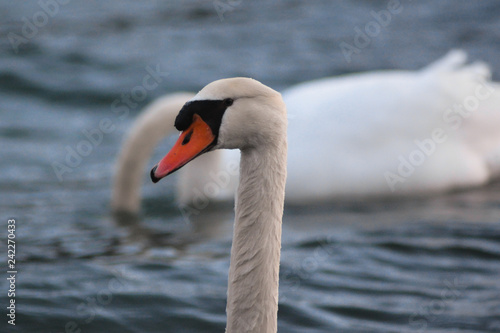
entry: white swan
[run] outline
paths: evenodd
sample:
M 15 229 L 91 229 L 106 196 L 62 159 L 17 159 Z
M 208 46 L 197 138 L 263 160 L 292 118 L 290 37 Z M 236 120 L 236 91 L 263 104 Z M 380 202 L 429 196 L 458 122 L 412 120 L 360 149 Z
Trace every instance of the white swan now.
M 349 75 L 304 83 L 287 90 L 283 95 L 290 117 L 288 130 L 290 147 L 288 165 L 287 202 L 301 203 L 343 197 L 372 196 L 398 196 L 408 194 L 421 194 L 480 185 L 499 175 L 500 163 L 500 85 L 491 82 L 489 69 L 483 62 L 465 65 L 466 54 L 455 50 L 442 59 L 419 71 L 383 71 Z
M 227 299 L 227 333 L 238 332 L 272 333 L 277 331 L 278 289 L 281 232 L 286 174 L 286 162 L 287 146 L 286 129 L 287 125 L 286 108 L 280 94 L 257 81 L 245 78 L 233 78 L 213 82 L 204 88 L 182 108 L 175 121 L 176 128 L 182 132 L 174 147 L 151 171 L 151 179 L 155 182 L 175 171 L 199 155 L 211 150 L 224 148 L 241 150 L 240 180 L 237 194 L 236 213 L 230 263 Z
M 303 83 L 286 90 L 283 94 L 289 117 L 288 137 L 291 148 L 288 155 L 287 203 L 299 204 L 343 198 L 366 196 L 395 196 L 436 192 L 483 184 L 500 175 L 500 85 L 490 81 L 491 73 L 487 65 L 480 63 L 466 64 L 466 54 L 461 51 L 452 51 L 443 58 L 419 71 L 382 71 L 348 75 Z M 152 105 L 136 124 L 122 151 L 112 200 L 114 210 L 138 211 L 140 199 L 138 193 L 143 173 L 143 165 L 134 167 L 134 172 L 124 171 L 131 165 L 144 162 L 159 139 L 157 135 L 148 136 L 140 133 L 146 128 L 153 133 L 155 127 L 165 135 L 173 122 L 159 121 L 155 117 L 165 117 L 178 111 L 189 94 L 180 99 L 176 96 L 159 101 Z M 236 186 L 238 155 L 228 150 L 203 155 L 204 161 L 195 161 L 182 170 L 178 186 L 179 201 L 181 205 L 204 200 L 231 200 Z M 138 159 L 133 145 L 141 147 L 143 160 Z M 138 138 L 142 139 L 141 145 L 132 143 Z

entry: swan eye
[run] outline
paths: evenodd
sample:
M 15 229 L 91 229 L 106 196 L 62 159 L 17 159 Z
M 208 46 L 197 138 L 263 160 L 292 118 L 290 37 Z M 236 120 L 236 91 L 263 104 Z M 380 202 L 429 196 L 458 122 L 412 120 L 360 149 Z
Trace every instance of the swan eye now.
M 227 107 L 231 106 L 233 103 L 233 99 L 229 98 L 227 98 L 223 100 L 224 105 Z

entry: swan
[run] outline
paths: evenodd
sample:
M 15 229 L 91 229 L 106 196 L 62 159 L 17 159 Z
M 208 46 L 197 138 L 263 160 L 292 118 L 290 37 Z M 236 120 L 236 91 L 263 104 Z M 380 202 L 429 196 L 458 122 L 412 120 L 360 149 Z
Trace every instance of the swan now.
M 491 72 L 486 64 L 479 62 L 467 64 L 467 53 L 455 49 L 440 59 L 418 71 L 388 70 L 346 75 L 306 82 L 287 89 L 282 94 L 287 107 L 289 120 L 288 137 L 291 149 L 288 154 L 287 204 L 304 204 L 348 198 L 412 195 L 420 195 L 482 185 L 500 175 L 500 84 L 491 81 Z M 161 137 L 142 133 L 151 131 L 165 136 L 171 132 L 173 121 L 159 121 L 175 114 L 189 98 L 189 94 L 181 97 L 175 95 L 156 102 L 141 116 L 128 138 L 120 156 L 112 203 L 113 209 L 137 212 L 140 204 L 139 190 L 143 174 L 143 164 Z M 181 206 L 208 200 L 221 201 L 232 200 L 237 183 L 239 156 L 233 151 L 224 150 L 205 154 L 182 170 L 178 184 L 178 198 Z M 137 158 L 137 150 L 133 146 L 140 150 L 142 161 Z M 133 173 L 126 170 L 135 163 Z M 141 144 L 133 144 L 139 138 Z
M 289 89 L 283 94 L 290 118 L 288 131 L 290 147 L 288 165 L 287 202 L 297 203 L 336 199 L 342 197 L 370 197 L 412 195 L 419 195 L 481 185 L 500 175 L 500 85 L 491 81 L 491 72 L 486 64 L 478 62 L 466 65 L 466 53 L 454 50 L 442 59 L 418 71 L 378 71 L 324 79 L 303 83 Z
M 232 78 L 215 81 L 206 86 L 183 106 L 175 120 L 175 126 L 181 133 L 177 141 L 171 150 L 150 172 L 151 178 L 154 183 L 185 165 L 193 159 L 206 152 L 219 149 L 239 149 L 241 153 L 240 173 L 235 210 L 235 220 L 228 281 L 227 304 L 227 323 L 226 332 L 249 332 L 268 333 L 277 331 L 278 285 L 281 238 L 281 229 L 285 192 L 287 152 L 287 128 L 286 107 L 279 93 L 255 80 L 247 78 Z

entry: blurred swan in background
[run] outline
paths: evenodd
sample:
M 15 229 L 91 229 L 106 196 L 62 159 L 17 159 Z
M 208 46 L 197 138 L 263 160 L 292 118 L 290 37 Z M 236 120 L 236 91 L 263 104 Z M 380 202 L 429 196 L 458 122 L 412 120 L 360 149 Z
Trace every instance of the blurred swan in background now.
M 491 72 L 488 66 L 481 62 L 466 64 L 466 52 L 455 50 L 419 71 L 388 70 L 346 75 L 306 82 L 287 89 L 283 93 L 289 116 L 288 138 L 289 144 L 286 204 L 306 204 L 342 198 L 418 195 L 481 185 L 500 175 L 500 84 L 491 81 Z M 154 148 L 162 138 L 176 132 L 173 125 L 176 114 L 194 94 L 182 93 L 165 96 L 152 103 L 138 118 L 124 144 L 118 159 L 113 188 L 112 207 L 114 211 L 137 213 L 140 207 L 140 189 L 148 161 Z M 239 151 L 220 150 L 204 154 L 181 170 L 177 187 L 177 199 L 182 206 L 197 200 L 228 201 L 233 199 L 238 179 Z

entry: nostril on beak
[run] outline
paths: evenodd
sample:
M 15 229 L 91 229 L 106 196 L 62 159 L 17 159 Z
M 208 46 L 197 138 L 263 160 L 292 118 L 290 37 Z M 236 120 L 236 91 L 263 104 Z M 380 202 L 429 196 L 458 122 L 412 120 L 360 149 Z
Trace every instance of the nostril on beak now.
M 193 130 L 192 130 L 188 133 L 187 133 L 183 140 L 181 144 L 184 145 L 188 143 L 189 143 L 189 142 L 191 139 L 192 133 L 193 135 Z

